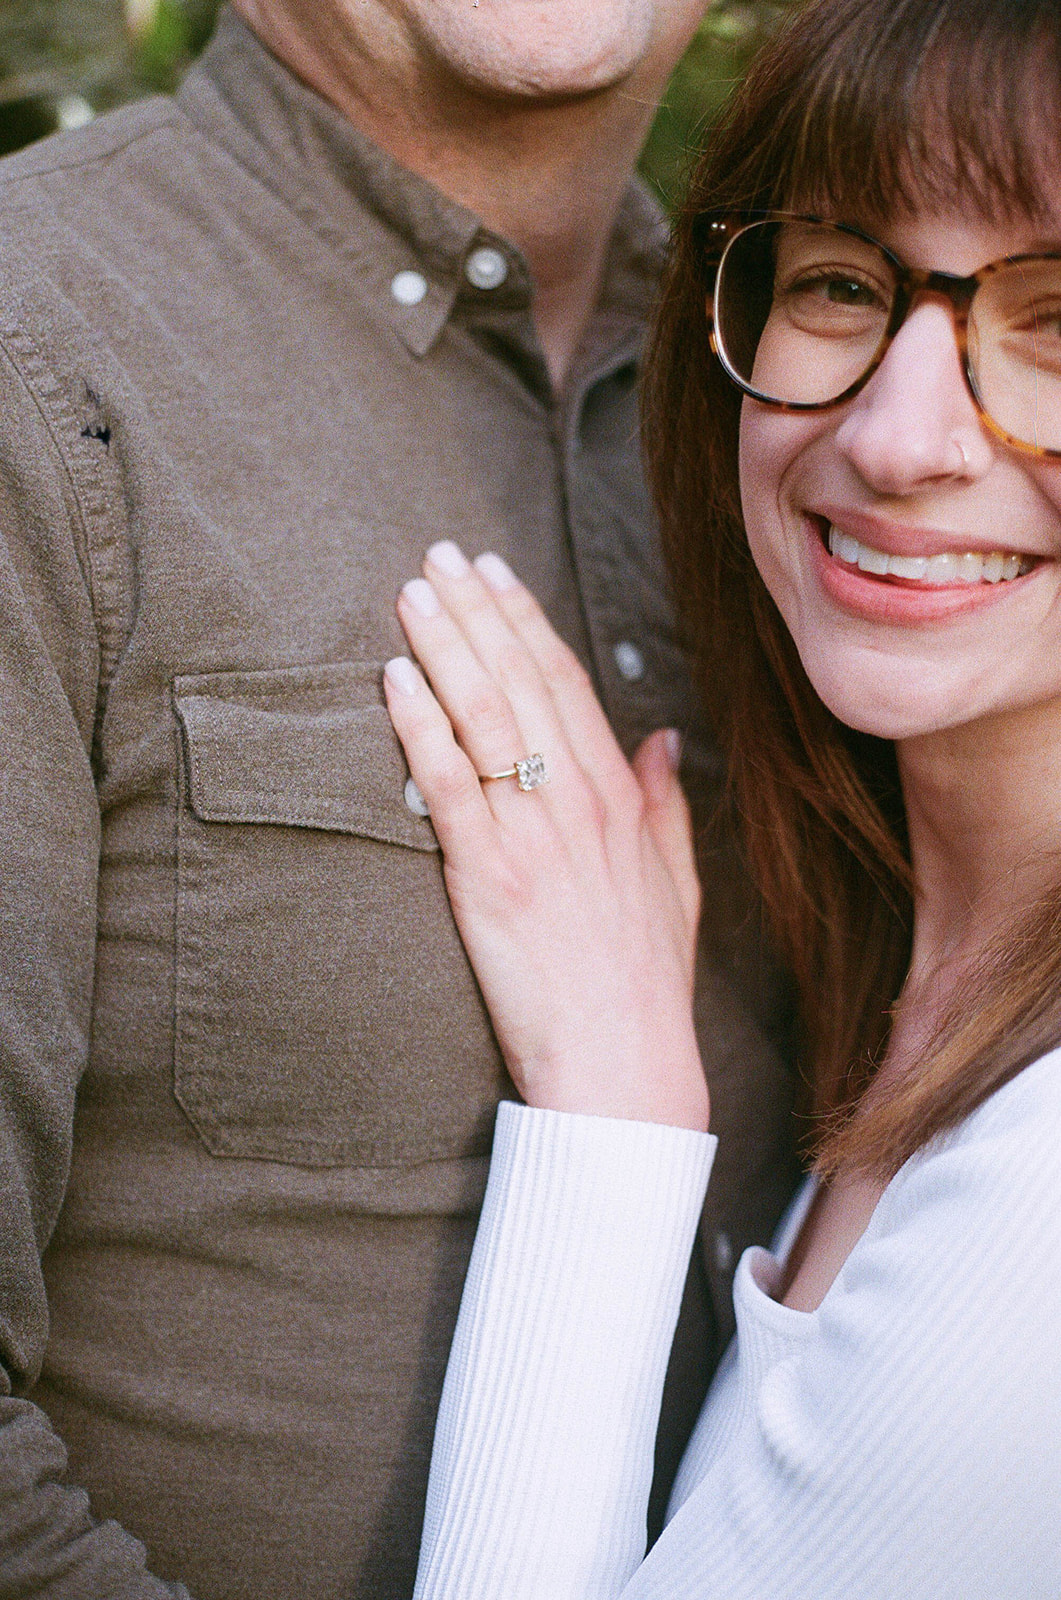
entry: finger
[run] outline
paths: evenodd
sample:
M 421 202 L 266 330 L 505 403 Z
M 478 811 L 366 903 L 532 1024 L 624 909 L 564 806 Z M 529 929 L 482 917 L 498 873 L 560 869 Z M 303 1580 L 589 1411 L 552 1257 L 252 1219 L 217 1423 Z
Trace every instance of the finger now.
M 456 735 L 481 776 L 511 772 L 517 762 L 541 753 L 550 785 L 539 793 L 546 813 L 569 812 L 580 805 L 579 782 L 581 775 L 566 743 L 552 703 L 525 650 L 508 628 L 482 582 L 465 563 L 470 579 L 466 584 L 449 579 L 450 607 L 441 604 L 434 567 L 427 565 L 434 581 L 412 580 L 399 596 L 398 614 L 412 646 L 453 725 Z M 524 786 L 511 777 L 505 782 L 488 784 L 487 793 L 490 804 L 499 815 Z M 493 648 L 507 651 L 506 675 L 513 684 L 511 698 L 491 668 Z M 486 638 L 485 616 L 492 612 L 499 640 L 492 645 Z M 469 622 L 470 610 L 481 612 L 479 623 Z M 478 651 L 468 633 L 478 636 Z
M 482 664 L 461 631 L 444 607 L 432 585 L 422 579 L 414 579 L 403 588 L 398 598 L 398 614 L 410 644 L 461 745 L 479 775 L 501 771 L 525 753 L 522 734 L 507 696 Z
M 465 857 L 478 858 L 495 843 L 496 824 L 471 761 L 456 742 L 449 719 L 414 664 L 403 656 L 386 663 L 383 680 L 387 709 L 404 750 L 412 778 L 427 804 L 433 826 L 447 860 L 459 866 Z
M 652 838 L 674 884 L 690 929 L 695 929 L 699 919 L 701 892 L 696 862 L 690 809 L 678 777 L 680 742 L 676 729 L 658 730 L 644 741 L 634 756 L 633 766 L 644 797 L 646 821 Z
M 527 749 L 538 748 L 542 740 L 549 742 L 554 771 L 577 756 L 570 752 L 556 708 L 534 658 L 510 624 L 490 588 L 454 544 L 446 540 L 433 546 L 427 553 L 424 571 L 448 614 L 484 668 L 507 696 Z
M 568 742 L 601 796 L 620 793 L 630 784 L 629 766 L 606 717 L 592 681 L 574 652 L 558 635 L 535 598 L 496 554 L 489 552 L 476 559 L 475 566 L 512 629 L 533 658 L 550 695 Z

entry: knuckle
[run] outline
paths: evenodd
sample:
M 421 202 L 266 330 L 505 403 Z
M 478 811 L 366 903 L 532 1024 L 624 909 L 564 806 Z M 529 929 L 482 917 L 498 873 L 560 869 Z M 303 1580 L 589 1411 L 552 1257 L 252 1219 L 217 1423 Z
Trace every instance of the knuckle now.
M 608 826 L 609 816 L 608 807 L 600 795 L 588 783 L 582 782 L 572 797 L 572 804 L 577 810 L 580 831 L 585 830 L 587 834 L 602 835 Z
M 453 808 L 466 798 L 470 788 L 470 776 L 466 763 L 452 758 L 440 761 L 430 775 L 430 799 L 432 810 Z
M 587 671 L 574 653 L 563 641 L 557 639 L 550 644 L 545 659 L 545 669 L 551 682 L 566 689 L 582 692 L 592 690 L 591 680 Z
M 476 584 L 469 584 L 461 596 L 461 608 L 463 616 L 473 625 L 483 618 L 493 614 L 495 607 L 492 597 Z
M 534 621 L 545 615 L 531 591 L 524 584 L 520 583 L 505 593 L 505 602 L 506 608 L 514 618 L 521 622 Z
M 483 737 L 509 732 L 511 718 L 507 701 L 498 689 L 489 684 L 481 684 L 470 694 L 464 707 L 463 716 L 464 725 L 474 736 Z
M 421 704 L 408 711 L 403 731 L 405 736 L 421 743 L 427 748 L 437 741 L 441 730 L 447 726 L 436 704 Z
M 531 676 L 531 662 L 527 653 L 517 641 L 513 640 L 499 647 L 494 660 L 494 668 L 497 679 L 506 689 L 510 686 L 526 682 Z

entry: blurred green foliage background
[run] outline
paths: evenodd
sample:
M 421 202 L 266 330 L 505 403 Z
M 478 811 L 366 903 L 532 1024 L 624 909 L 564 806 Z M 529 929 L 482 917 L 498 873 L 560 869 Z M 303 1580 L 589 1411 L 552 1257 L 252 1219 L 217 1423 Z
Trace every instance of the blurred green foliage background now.
M 0 153 L 10 151 L 57 128 L 77 127 L 99 112 L 146 93 L 173 88 L 211 32 L 219 0 L 0 0 Z M 672 81 L 643 156 L 642 169 L 666 200 L 678 192 L 689 151 L 714 117 L 753 52 L 792 0 L 716 0 Z

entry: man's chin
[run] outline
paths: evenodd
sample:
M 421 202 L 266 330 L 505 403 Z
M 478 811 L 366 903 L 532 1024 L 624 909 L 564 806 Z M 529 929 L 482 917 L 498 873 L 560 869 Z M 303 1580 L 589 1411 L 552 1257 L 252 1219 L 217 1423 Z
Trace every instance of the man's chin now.
M 571 105 L 605 96 L 619 89 L 629 78 L 630 72 L 611 75 L 529 73 L 525 75 L 510 73 L 504 76 L 466 71 L 460 75 L 463 86 L 484 100 L 491 100 L 500 105 L 507 103 L 514 108 L 520 106 L 556 106 Z
M 441 6 L 430 17 L 417 17 L 419 40 L 440 67 L 468 89 L 486 97 L 517 102 L 568 102 L 604 94 L 625 84 L 640 64 L 649 41 L 638 37 L 638 29 L 609 27 L 604 33 L 570 21 L 570 14 L 558 10 L 556 16 L 532 27 L 520 26 L 520 16 L 494 18 L 483 26 L 474 7 L 455 13 Z

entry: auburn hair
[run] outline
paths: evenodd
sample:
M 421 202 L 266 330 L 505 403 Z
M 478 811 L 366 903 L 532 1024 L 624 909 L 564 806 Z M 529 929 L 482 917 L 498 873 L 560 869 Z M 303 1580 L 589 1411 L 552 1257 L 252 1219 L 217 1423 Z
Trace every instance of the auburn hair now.
M 753 63 L 694 171 L 677 226 L 646 377 L 646 448 L 679 612 L 730 773 L 730 819 L 737 828 L 782 955 L 797 982 L 801 1066 L 809 1089 L 817 1169 L 826 1174 L 855 1169 L 888 1178 L 923 1144 L 960 1122 L 993 1092 L 1061 1038 L 1061 890 L 1047 896 L 991 947 L 961 987 L 917 1068 L 884 1091 L 872 1088 L 910 958 L 913 882 L 894 746 L 841 724 L 812 690 L 788 632 L 751 559 L 740 513 L 736 447 L 741 399 L 710 350 L 705 304 L 711 277 L 702 247 L 704 213 L 761 208 L 810 210 L 863 226 L 913 208 L 965 208 L 977 216 L 1043 215 L 1045 180 L 1061 171 L 1061 7 L 1056 0 L 811 0 L 798 6 Z

